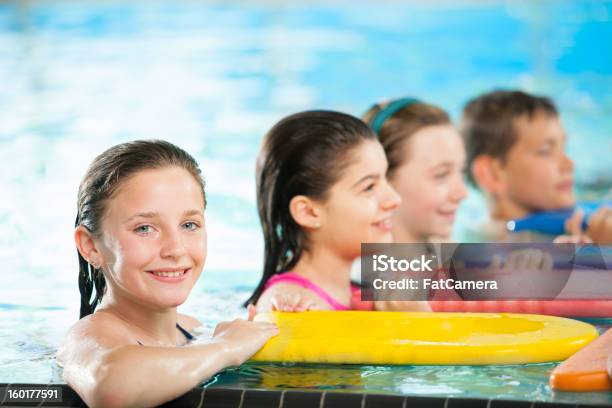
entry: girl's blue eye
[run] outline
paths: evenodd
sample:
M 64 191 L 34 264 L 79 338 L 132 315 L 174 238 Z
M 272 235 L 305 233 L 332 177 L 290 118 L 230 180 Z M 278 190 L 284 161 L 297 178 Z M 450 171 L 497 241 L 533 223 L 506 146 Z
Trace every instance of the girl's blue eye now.
M 150 233 L 151 231 L 151 226 L 149 225 L 143 225 L 136 227 L 134 231 L 137 233 L 143 234 L 145 235 Z
M 183 224 L 183 225 L 186 229 L 191 231 L 195 230 L 199 228 L 199 226 L 197 223 L 193 222 L 187 222 Z

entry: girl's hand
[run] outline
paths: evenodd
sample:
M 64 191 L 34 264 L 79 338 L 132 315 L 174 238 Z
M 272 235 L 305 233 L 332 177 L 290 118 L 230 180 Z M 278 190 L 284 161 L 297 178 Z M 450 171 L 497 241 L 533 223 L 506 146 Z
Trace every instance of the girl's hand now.
M 272 311 L 291 312 L 302 312 L 310 310 L 319 310 L 319 307 L 312 301 L 304 298 L 298 293 L 294 293 L 290 294 L 278 294 L 273 296 L 271 300 L 272 307 Z
M 486 269 L 484 275 L 476 274 L 480 279 L 485 278 L 496 281 L 498 286 L 498 290 L 478 292 L 464 291 L 463 294 L 476 294 L 477 298 L 463 298 L 467 300 L 500 300 L 513 299 L 517 297 L 524 299 L 533 298 L 537 299 L 546 298 L 553 298 L 559 294 L 555 288 L 551 286 L 551 282 L 555 282 L 561 279 L 554 269 L 554 259 L 552 254 L 547 251 L 535 248 L 512 250 L 504 256 L 497 254 L 493 255 L 491 263 Z
M 428 301 L 375 301 L 374 306 L 375 310 L 380 311 L 392 311 L 415 312 L 431 312 L 432 310 L 430 306 Z
M 491 264 L 489 268 L 495 271 L 499 270 L 507 272 L 525 272 L 532 273 L 536 272 L 549 271 L 553 269 L 554 263 L 552 255 L 539 249 L 523 249 L 512 251 L 507 254 L 505 261 L 498 255 L 493 256 Z
M 228 365 L 240 365 L 243 363 L 265 345 L 268 340 L 278 334 L 278 328 L 273 323 L 263 322 L 256 322 L 240 319 L 236 319 L 229 322 L 221 322 L 216 326 L 212 341 L 220 343 L 225 346 L 225 353 L 228 360 Z

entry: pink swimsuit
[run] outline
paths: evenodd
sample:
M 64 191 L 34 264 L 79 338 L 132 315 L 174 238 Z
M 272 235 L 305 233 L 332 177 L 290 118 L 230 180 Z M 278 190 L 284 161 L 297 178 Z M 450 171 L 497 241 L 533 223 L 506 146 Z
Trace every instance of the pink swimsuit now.
M 352 283 L 351 286 L 351 307 L 346 306 L 336 300 L 323 289 L 306 278 L 299 275 L 293 272 L 286 272 L 281 274 L 277 274 L 273 276 L 266 282 L 265 289 L 267 289 L 278 283 L 290 283 L 311 291 L 331 306 L 332 310 L 336 311 L 357 310 L 373 310 L 373 305 L 368 302 L 361 302 L 360 288 Z

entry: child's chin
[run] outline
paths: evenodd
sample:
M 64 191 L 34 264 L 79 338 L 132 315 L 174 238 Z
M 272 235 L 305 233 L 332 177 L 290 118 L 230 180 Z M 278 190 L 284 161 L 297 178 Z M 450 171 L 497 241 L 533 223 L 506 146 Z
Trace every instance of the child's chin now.
M 551 205 L 546 206 L 541 210 L 548 211 L 554 211 L 562 209 L 571 208 L 576 205 L 576 200 L 573 194 L 569 195 L 559 194 L 554 201 L 550 203 Z
M 376 238 L 375 243 L 392 243 L 393 241 L 393 237 L 391 232 L 385 232 L 387 233 L 382 233 L 378 235 L 377 240 Z
M 562 208 L 567 208 L 574 207 L 576 204 L 576 200 L 574 195 L 572 194 L 563 198 L 561 205 Z
M 183 304 L 187 300 L 187 296 L 177 296 L 170 298 L 160 299 L 160 302 L 164 307 L 169 308 L 177 307 Z
M 441 222 L 439 226 L 430 232 L 428 235 L 435 238 L 435 239 L 442 240 L 448 240 L 452 232 L 453 227 L 454 223 L 452 222 Z
M 184 304 L 184 300 L 183 302 L 173 302 L 167 305 L 166 307 L 169 308 L 177 308 L 183 304 Z

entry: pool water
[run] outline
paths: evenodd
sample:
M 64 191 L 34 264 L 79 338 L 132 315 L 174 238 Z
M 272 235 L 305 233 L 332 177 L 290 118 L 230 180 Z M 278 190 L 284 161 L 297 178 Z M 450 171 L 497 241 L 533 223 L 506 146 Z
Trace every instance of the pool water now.
M 575 162 L 579 196 L 583 199 L 611 198 L 612 178 L 612 45 L 612 1 L 502 2 L 404 2 L 350 1 L 296 3 L 292 2 L 118 1 L 11 1 L 0 3 L 0 259 L 0 382 L 53 382 L 51 359 L 64 333 L 78 317 L 77 263 L 72 238 L 76 193 L 80 178 L 93 157 L 111 145 L 138 138 L 164 138 L 184 147 L 200 161 L 207 179 L 209 251 L 205 273 L 182 311 L 195 315 L 208 325 L 244 314 L 240 307 L 258 280 L 263 249 L 254 198 L 254 161 L 262 135 L 277 120 L 288 113 L 316 107 L 341 110 L 360 115 L 373 101 L 410 94 L 442 105 L 457 119 L 462 104 L 474 94 L 497 87 L 517 87 L 555 97 L 570 138 L 568 149 Z M 217 375 L 214 383 L 262 388 L 319 387 L 389 393 L 501 397 L 513 399 L 610 402 L 610 394 L 565 395 L 551 393 L 546 378 L 553 365 L 509 367 L 388 367 L 275 365 L 252 364 Z M 459 213 L 457 237 L 482 216 L 484 205 L 474 190 Z
M 540 401 L 551 401 L 563 403 L 600 404 L 612 404 L 612 394 L 608 392 L 578 393 L 562 392 L 553 392 L 547 384 L 549 375 L 556 364 L 545 364 L 514 366 L 491 366 L 481 367 L 459 366 L 406 366 L 351 366 L 248 364 L 236 369 L 227 371 L 217 376 L 210 385 L 246 388 L 269 389 L 321 389 L 345 392 L 363 392 L 381 394 L 395 394 L 419 396 L 469 398 Z

